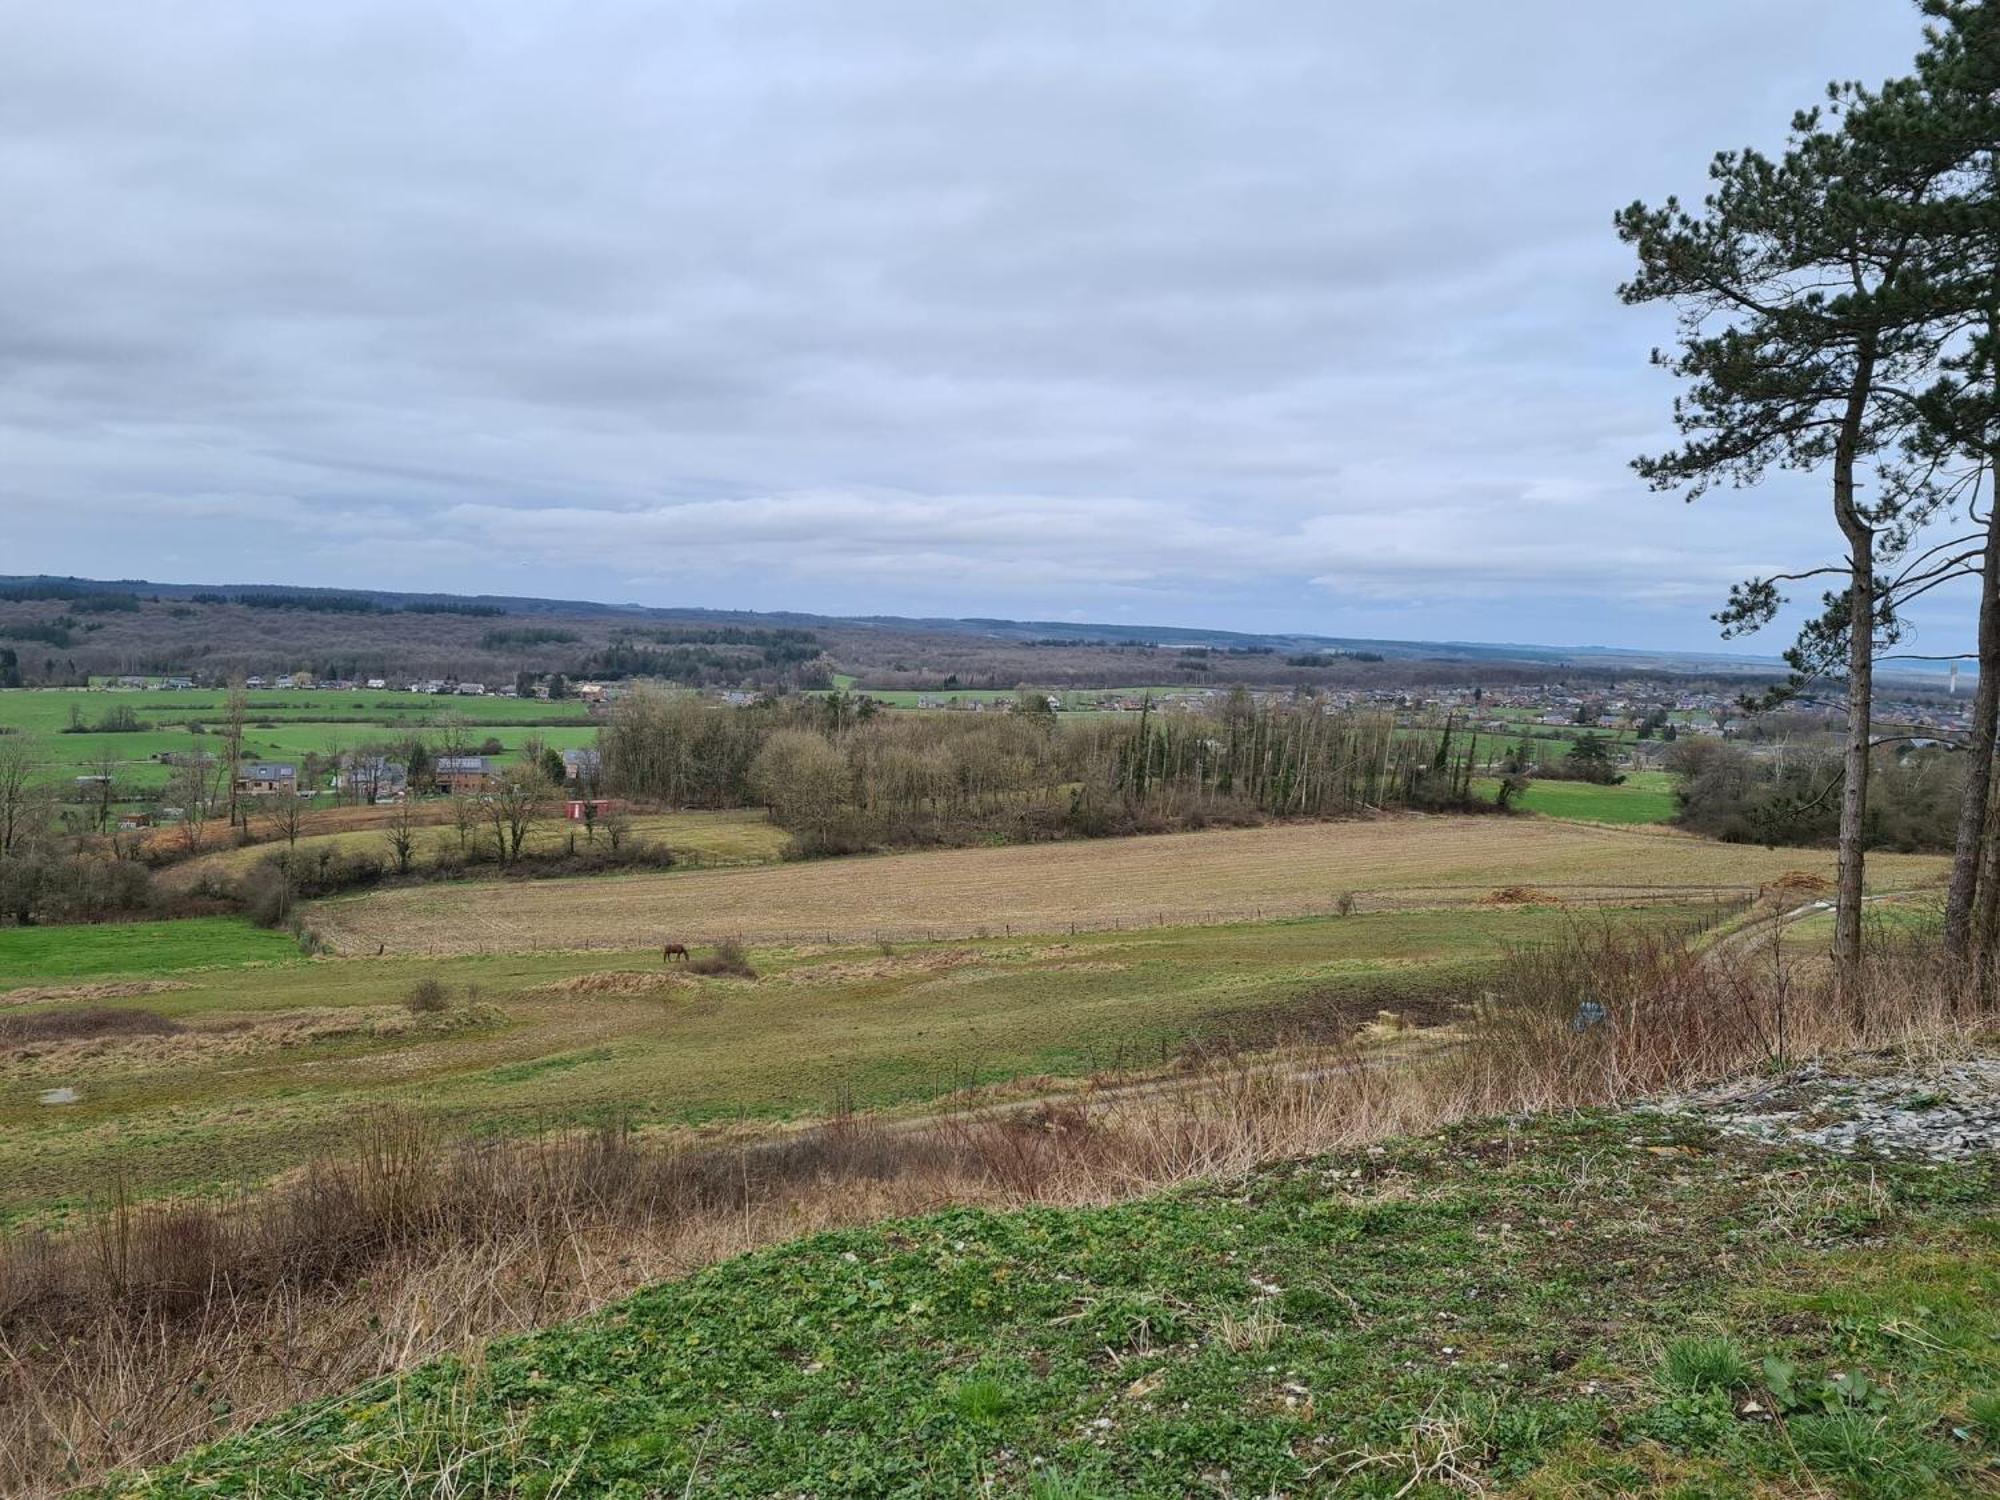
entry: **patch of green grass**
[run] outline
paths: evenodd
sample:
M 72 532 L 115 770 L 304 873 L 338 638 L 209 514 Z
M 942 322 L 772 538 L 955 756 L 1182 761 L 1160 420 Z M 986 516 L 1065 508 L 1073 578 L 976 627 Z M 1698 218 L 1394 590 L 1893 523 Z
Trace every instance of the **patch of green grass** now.
M 0 990 L 24 985 L 177 975 L 187 971 L 299 960 L 299 946 L 289 934 L 257 928 L 234 917 L 74 926 L 0 928 Z
M 816 1237 L 655 1287 L 591 1319 L 493 1345 L 475 1362 L 444 1361 L 221 1442 L 168 1469 L 115 1482 L 112 1494 L 158 1500 L 232 1493 L 287 1498 L 461 1491 L 538 1495 L 852 1496 L 978 1494 L 1051 1496 L 1597 1494 L 1949 1497 L 1992 1491 L 2000 1446 L 1955 1424 L 1991 1372 L 2000 1248 L 1968 1227 L 1996 1187 L 1992 1166 L 1867 1165 L 1785 1154 L 1673 1125 L 1673 1152 L 1651 1154 L 1659 1123 L 1588 1116 L 1487 1124 L 1104 1209 L 966 1212 Z M 1983 1347 L 1883 1333 L 1873 1298 L 1899 1299 L 1950 1264 L 1953 1285 L 1980 1288 Z M 1811 1409 L 1777 1411 L 1753 1360 L 1841 1373 L 1849 1391 Z M 1883 1234 L 1831 1243 L 1820 1226 L 1829 1203 L 1887 1196 Z M 1871 1287 L 1862 1324 L 1835 1310 L 1764 1316 L 1806 1287 L 1838 1304 L 1856 1271 Z M 1692 1380 L 1656 1381 L 1660 1349 L 1678 1350 Z

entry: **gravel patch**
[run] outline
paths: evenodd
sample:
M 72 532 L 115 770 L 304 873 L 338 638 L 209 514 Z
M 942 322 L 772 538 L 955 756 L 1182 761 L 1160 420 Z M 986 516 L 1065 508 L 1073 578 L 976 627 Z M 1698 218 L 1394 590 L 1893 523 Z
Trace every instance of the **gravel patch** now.
M 1654 1112 L 1700 1117 L 1728 1131 L 1773 1141 L 1811 1145 L 1839 1153 L 1869 1153 L 1940 1160 L 1969 1160 L 2000 1152 L 2000 1054 L 1921 1062 L 1885 1055 L 1807 1063 L 1781 1074 L 1749 1076 L 1652 1102 L 1645 1107 Z

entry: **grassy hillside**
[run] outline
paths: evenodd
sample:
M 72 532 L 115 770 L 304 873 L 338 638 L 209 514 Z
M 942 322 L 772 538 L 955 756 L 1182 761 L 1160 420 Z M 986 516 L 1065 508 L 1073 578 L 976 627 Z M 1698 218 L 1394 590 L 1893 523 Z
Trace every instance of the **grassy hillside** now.
M 110 1490 L 145 1499 L 503 1494 L 536 1496 L 1016 1496 L 1357 1495 L 1961 1496 L 2000 1491 L 2000 1244 L 1994 1169 L 1837 1162 L 1722 1141 L 1695 1126 L 1634 1117 L 1483 1125 L 1112 1208 L 945 1215 L 815 1238 L 659 1286 L 597 1316 L 300 1411 Z
M 257 1182 L 347 1143 L 377 1109 L 401 1107 L 458 1134 L 514 1133 L 614 1118 L 655 1125 L 822 1113 L 844 1098 L 866 1106 L 930 1099 L 966 1084 L 1157 1065 L 1190 1039 L 1349 1031 L 1387 1006 L 1418 1020 L 1443 1018 L 1475 967 L 1563 932 L 1568 916 L 1549 908 L 1492 908 L 1469 912 L 1386 913 L 1283 923 L 929 945 L 753 949 L 759 979 L 706 979 L 663 970 L 658 951 L 303 960 L 289 940 L 230 921 L 0 931 L 0 1014 L 59 1014 L 85 1001 L 165 1017 L 176 1034 L 78 1038 L 0 1052 L 0 1218 L 57 1214 L 119 1182 L 138 1195 Z M 421 979 L 442 981 L 454 999 L 448 1014 L 412 1017 L 401 1003 Z M 69 997 L 59 980 L 137 981 L 138 995 Z M 1688 913 L 1670 908 L 1621 912 L 1624 923 L 1682 923 Z M 78 1102 L 50 1108 L 41 1093 L 73 1088 Z M 9 1005 L 5 985 L 33 984 L 21 1005 Z

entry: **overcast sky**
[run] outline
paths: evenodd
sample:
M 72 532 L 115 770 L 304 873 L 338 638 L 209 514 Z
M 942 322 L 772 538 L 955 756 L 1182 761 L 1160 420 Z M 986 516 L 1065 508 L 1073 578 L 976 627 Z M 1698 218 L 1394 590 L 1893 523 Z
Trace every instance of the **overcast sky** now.
M 1112 620 L 1432 638 L 1712 647 L 1711 611 L 1732 578 L 1824 555 L 1832 533 L 1819 487 L 1800 481 L 1687 505 L 1644 491 L 1627 460 L 1666 441 L 1672 382 L 1645 363 L 1668 322 L 1615 300 L 1628 261 L 1609 216 L 1632 198 L 1698 193 L 1713 149 L 1776 140 L 1827 79 L 1902 72 L 1919 39 L 1915 10 L 1897 0 L 1399 0 L 1399 4 L 872 0 L 802 3 L 235 3 L 0 0 L 0 572 L 499 592 L 705 606 Z M 1969 633 L 1937 614 L 1925 649 L 1957 648 Z

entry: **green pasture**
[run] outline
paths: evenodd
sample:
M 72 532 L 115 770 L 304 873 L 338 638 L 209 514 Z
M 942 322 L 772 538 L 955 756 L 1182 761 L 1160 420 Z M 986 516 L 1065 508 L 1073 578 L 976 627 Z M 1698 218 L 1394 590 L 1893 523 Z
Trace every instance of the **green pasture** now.
M 246 758 L 297 760 L 310 753 L 329 756 L 412 731 L 422 732 L 452 721 L 475 744 L 490 736 L 499 740 L 506 755 L 516 753 L 527 738 L 537 735 L 557 750 L 594 744 L 597 731 L 578 702 L 360 691 L 349 693 L 310 691 L 252 693 L 244 746 Z M 219 753 L 227 695 L 219 691 L 93 690 L 32 689 L 0 692 L 0 728 L 31 736 L 38 756 L 58 779 L 96 773 L 108 761 L 120 792 L 158 793 L 173 772 L 156 758 L 164 754 Z M 148 727 L 133 733 L 66 732 L 73 707 L 87 725 L 127 707 Z
M 0 1072 L 0 1218 L 57 1213 L 120 1180 L 146 1194 L 260 1182 L 316 1153 L 342 1148 L 373 1109 L 418 1110 L 455 1134 L 525 1131 L 617 1117 L 651 1127 L 823 1113 L 842 1097 L 876 1107 L 930 1099 L 967 1084 L 1158 1065 L 1187 1041 L 1229 1033 L 1254 1044 L 1305 1030 L 1345 1033 L 1385 1008 L 1435 1020 L 1507 946 L 1550 938 L 1576 917 L 1552 909 L 1496 908 L 1375 914 L 1229 927 L 1169 928 L 1053 939 L 753 951 L 758 979 L 666 977 L 657 950 L 485 955 L 451 959 L 300 958 L 284 939 L 233 923 L 174 923 L 168 932 L 109 927 L 0 933 L 0 970 L 18 981 L 168 977 L 186 987 L 87 1003 L 151 1011 L 187 1029 L 180 1034 L 43 1045 L 13 1054 Z M 412 1017 L 401 1004 L 417 980 L 435 978 L 455 997 L 449 1015 Z M 1630 911 L 1622 920 L 1682 922 L 1685 908 Z M 16 1011 L 0 994 L 0 1015 L 81 1003 L 37 998 Z M 74 1088 L 80 1103 L 43 1105 L 42 1092 Z
M 474 724 L 579 723 L 588 717 L 581 701 L 418 694 L 392 690 L 337 692 L 317 690 L 261 690 L 248 694 L 250 720 L 330 722 L 345 721 L 355 725 L 422 725 L 453 715 Z M 69 724 L 72 706 L 90 723 L 117 708 L 129 708 L 144 721 L 181 723 L 196 719 L 216 727 L 226 713 L 227 692 L 220 690 L 30 689 L 0 691 L 0 726 L 51 734 Z
M 1664 824 L 1672 821 L 1678 809 L 1674 795 L 1675 778 L 1671 773 L 1655 771 L 1629 771 L 1621 783 L 1614 785 L 1535 779 L 1515 805 L 1527 811 L 1565 820 L 1617 824 Z M 1474 792 L 1489 799 L 1497 795 L 1498 780 L 1484 779 L 1474 782 Z
M 0 1003 L 4 1003 L 4 991 L 25 985 L 45 986 L 96 981 L 106 978 L 150 978 L 198 970 L 298 960 L 298 944 L 287 934 L 259 929 L 233 918 L 196 918 L 191 919 L 78 926 L 0 928 Z

